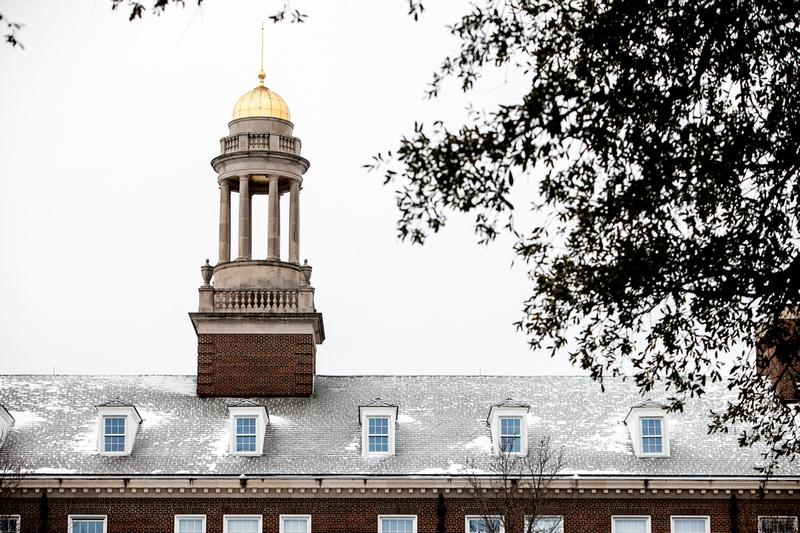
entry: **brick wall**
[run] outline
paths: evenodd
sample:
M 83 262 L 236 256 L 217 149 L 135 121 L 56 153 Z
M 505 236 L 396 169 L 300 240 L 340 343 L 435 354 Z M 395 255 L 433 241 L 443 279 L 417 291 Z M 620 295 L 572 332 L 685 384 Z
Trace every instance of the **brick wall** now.
M 205 514 L 207 518 L 207 533 L 222 533 L 223 514 L 262 514 L 264 533 L 277 533 L 280 514 L 311 514 L 313 533 L 376 533 L 378 516 L 383 514 L 418 515 L 418 533 L 463 533 L 465 515 L 481 513 L 476 502 L 464 498 L 443 496 L 444 523 L 440 523 L 437 497 L 421 498 L 94 498 L 79 498 L 51 496 L 44 505 L 41 498 L 21 498 L 15 508 L 1 511 L 21 515 L 22 532 L 49 533 L 66 531 L 68 514 L 98 514 L 108 516 L 108 533 L 172 533 L 175 514 Z M 658 498 L 578 498 L 550 499 L 545 502 L 540 514 L 564 515 L 566 533 L 610 533 L 612 515 L 650 515 L 652 523 L 652 533 L 670 533 L 670 515 L 710 515 L 712 533 L 757 533 L 757 516 L 762 515 L 798 516 L 800 512 L 800 499 L 796 497 L 780 499 L 737 499 L 733 514 L 731 495 L 716 499 Z M 509 533 L 521 530 L 521 518 L 517 517 L 516 522 L 509 523 Z M 44 508 L 48 522 L 41 519 Z M 737 524 L 732 523 L 731 516 L 737 517 Z
M 760 333 L 757 344 L 757 370 L 760 375 L 767 376 L 774 385 L 777 396 L 782 400 L 793 401 L 800 399 L 798 388 L 798 379 L 800 379 L 800 321 L 796 319 L 781 319 Z
M 315 347 L 312 334 L 199 334 L 198 339 L 198 371 L 197 392 L 200 397 L 224 396 L 241 397 L 266 396 L 312 396 L 315 370 Z

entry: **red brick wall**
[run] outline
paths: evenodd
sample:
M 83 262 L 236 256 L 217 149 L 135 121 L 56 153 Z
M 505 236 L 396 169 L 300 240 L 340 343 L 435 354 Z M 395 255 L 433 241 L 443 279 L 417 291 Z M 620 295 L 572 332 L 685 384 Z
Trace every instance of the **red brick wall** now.
M 264 396 L 312 396 L 315 370 L 315 349 L 313 335 L 309 334 L 199 334 L 198 339 L 198 371 L 197 392 L 200 397 L 224 396 L 241 397 Z
M 180 498 L 70 498 L 51 496 L 47 502 L 49 530 L 40 529 L 41 499 L 23 498 L 16 508 L 2 511 L 21 514 L 22 532 L 54 533 L 66 531 L 68 514 L 95 514 L 108 515 L 108 533 L 172 533 L 175 514 L 207 514 L 207 533 L 222 533 L 222 517 L 226 514 L 259 514 L 263 516 L 264 533 L 278 533 L 279 514 L 311 514 L 313 533 L 376 533 L 377 517 L 382 514 L 417 514 L 419 533 L 438 533 L 437 498 Z M 718 499 L 640 498 L 580 498 L 546 500 L 540 514 L 564 515 L 566 533 L 610 533 L 612 515 L 651 515 L 652 533 L 670 533 L 670 515 L 710 515 L 712 533 L 729 533 L 735 530 L 730 520 L 731 499 L 727 496 Z M 738 533 L 756 533 L 758 515 L 774 515 L 797 516 L 800 512 L 800 498 L 781 499 L 738 499 Z M 447 533 L 463 533 L 465 515 L 481 513 L 478 506 L 467 498 L 445 497 L 445 525 Z M 509 523 L 509 533 L 522 530 L 518 516 L 516 523 Z
M 793 319 L 782 319 L 772 328 L 761 333 L 757 345 L 757 372 L 761 375 L 767 376 L 773 384 L 777 395 L 780 399 L 788 401 L 799 400 L 798 379 L 800 379 L 800 321 Z

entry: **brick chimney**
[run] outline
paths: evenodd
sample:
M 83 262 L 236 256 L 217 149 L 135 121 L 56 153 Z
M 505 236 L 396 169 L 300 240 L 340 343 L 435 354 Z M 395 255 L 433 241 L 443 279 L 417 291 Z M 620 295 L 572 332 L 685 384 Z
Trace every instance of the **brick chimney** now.
M 310 165 L 301 155 L 301 141 L 294 136 L 288 108 L 282 98 L 265 87 L 260 73 L 260 84 L 237 101 L 228 136 L 220 140 L 220 154 L 211 163 L 218 176 L 220 194 L 219 259 L 214 267 L 208 262 L 201 268 L 204 284 L 199 290 L 199 310 L 190 315 L 198 340 L 197 395 L 206 397 L 311 396 L 314 388 L 316 345 L 324 341 L 322 315 L 314 308 L 314 289 L 310 286 L 311 266 L 299 263 L 299 197 L 304 174 Z M 267 250 L 265 259 L 253 259 L 251 243 L 253 198 L 267 197 L 254 205 L 268 207 Z M 238 257 L 231 259 L 231 193 L 238 194 Z M 280 197 L 285 194 L 289 197 L 287 256 L 282 255 Z
M 758 374 L 769 378 L 775 388 L 776 395 L 782 400 L 791 402 L 800 400 L 800 391 L 798 385 L 800 378 L 800 319 L 787 317 L 778 319 L 774 325 L 764 330 L 758 338 L 757 347 L 757 370 Z

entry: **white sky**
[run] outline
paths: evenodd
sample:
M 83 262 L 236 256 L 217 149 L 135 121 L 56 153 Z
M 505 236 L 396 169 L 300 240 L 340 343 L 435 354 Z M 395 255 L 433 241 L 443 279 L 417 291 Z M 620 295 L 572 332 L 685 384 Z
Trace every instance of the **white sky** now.
M 197 343 L 187 313 L 197 309 L 201 262 L 217 256 L 218 188 L 209 161 L 216 156 L 236 99 L 257 83 L 259 23 L 281 3 L 207 0 L 200 9 L 190 0 L 185 9 L 170 9 L 166 15 L 129 24 L 126 11 L 112 14 L 109 0 L 38 1 L 6 0 L 0 6 L 3 16 L 27 24 L 20 35 L 25 51 L 0 45 L 0 367 L 1 373 L 195 373 Z M 443 27 L 465 10 L 466 2 L 428 0 L 425 16 L 416 23 L 406 16 L 406 0 L 296 2 L 310 17 L 306 24 L 268 26 L 266 58 L 267 85 L 286 98 L 305 157 L 312 161 L 301 196 L 301 254 L 313 267 L 317 309 L 323 313 L 327 338 L 318 351 L 319 373 L 465 373 L 504 374 L 575 373 L 568 362 L 528 351 L 525 337 L 513 328 L 529 290 L 524 269 L 510 266 L 514 257 L 508 239 L 479 248 L 468 218 L 452 216 L 448 228 L 421 248 L 397 241 L 394 191 L 361 167 L 377 152 L 393 148 L 416 120 L 461 120 L 467 103 L 483 109 L 519 94 L 525 87 L 507 73 L 496 73 L 476 91 L 464 96 L 454 86 L 433 102 L 424 101 L 424 88 L 439 60 L 455 46 Z M 265 202 L 254 206 L 254 257 L 265 256 Z

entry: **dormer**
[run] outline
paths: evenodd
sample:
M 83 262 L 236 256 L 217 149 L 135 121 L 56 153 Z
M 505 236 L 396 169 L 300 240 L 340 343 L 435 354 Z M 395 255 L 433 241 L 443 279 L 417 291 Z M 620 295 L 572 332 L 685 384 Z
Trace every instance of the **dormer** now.
M 494 453 L 498 454 L 502 452 L 510 455 L 527 456 L 528 439 L 527 416 L 531 406 L 508 397 L 505 401 L 491 406 L 486 420 L 491 430 L 491 435 Z
M 398 412 L 398 407 L 377 398 L 370 403 L 359 407 L 359 423 L 362 429 L 362 455 L 366 457 L 374 457 L 391 456 L 395 454 L 395 429 Z
M 646 400 L 633 406 L 629 411 L 624 421 L 628 427 L 633 445 L 635 455 L 642 458 L 651 457 L 670 457 L 669 429 L 667 415 L 667 406 L 654 400 Z
M 98 414 L 97 424 L 98 430 L 97 450 L 101 455 L 114 456 L 125 456 L 131 454 L 138 428 L 143 420 L 134 405 L 116 399 L 96 406 Z
M 249 456 L 259 456 L 263 454 L 264 443 L 266 432 L 266 428 L 269 424 L 269 415 L 266 407 L 252 400 L 242 400 L 228 406 L 230 434 L 230 453 L 234 455 Z
M 14 423 L 14 418 L 3 405 L 0 405 L 0 447 L 2 446 L 12 427 Z

